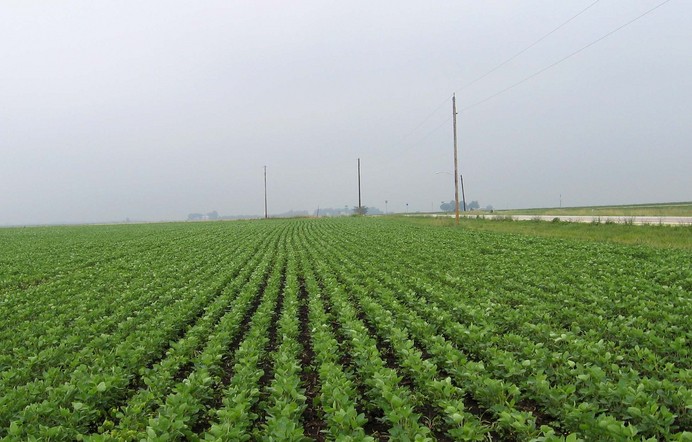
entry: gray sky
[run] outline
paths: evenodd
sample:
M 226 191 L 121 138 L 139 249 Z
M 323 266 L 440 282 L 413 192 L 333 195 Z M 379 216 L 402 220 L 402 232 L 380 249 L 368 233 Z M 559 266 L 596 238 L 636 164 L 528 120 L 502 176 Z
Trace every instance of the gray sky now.
M 481 104 L 466 109 L 563 58 L 659 4 L 663 0 L 601 0 L 577 18 L 483 80 L 464 87 L 590 5 L 594 0 L 413 1 L 326 1 L 59 1 L 4 0 L 0 6 L 0 224 L 186 219 L 187 213 L 217 211 L 223 215 L 263 213 L 262 166 L 268 165 L 269 213 L 357 204 L 356 158 L 362 158 L 363 204 L 393 211 L 438 209 L 441 200 L 453 200 L 451 94 L 458 93 L 460 159 L 468 199 L 502 208 L 558 206 L 560 195 L 567 206 L 692 200 L 692 1 L 673 0 L 621 30 L 537 76 Z

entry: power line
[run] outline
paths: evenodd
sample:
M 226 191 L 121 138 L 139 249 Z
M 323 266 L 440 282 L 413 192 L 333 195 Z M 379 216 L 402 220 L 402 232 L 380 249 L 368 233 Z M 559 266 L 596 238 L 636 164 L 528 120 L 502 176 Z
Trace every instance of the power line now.
M 507 64 L 545 39 L 578 17 L 596 4 L 601 0 L 596 0 L 580 11 L 576 14 L 522 50 L 493 68 L 489 71 L 462 87 L 461 90 L 463 90 L 486 77 L 501 67 Z M 427 123 L 442 107 L 447 105 L 448 101 L 451 97 L 447 96 L 440 104 L 418 124 L 401 137 L 399 144 L 404 144 L 405 140 L 407 139 Z M 411 143 L 411 148 L 416 144 L 420 142 L 438 130 L 443 125 L 450 120 L 446 120 L 427 133 L 422 137 Z
M 482 100 L 474 103 L 459 110 L 459 114 L 488 101 L 530 80 L 605 39 L 647 15 L 669 2 L 671 0 L 665 0 L 631 20 L 609 32 L 559 60 L 539 70 L 519 81 Z M 401 158 L 416 147 L 421 142 L 437 131 L 444 125 L 448 123 L 452 118 L 447 118 L 422 136 L 412 141 L 406 142 L 406 139 L 421 128 L 430 118 L 438 112 L 440 108 L 447 104 L 450 97 L 448 96 L 441 104 L 416 126 L 401 138 L 400 145 L 408 145 L 408 148 L 398 152 L 397 158 Z M 525 49 L 516 54 L 487 73 L 465 86 L 465 88 L 478 81 L 528 50 L 585 12 L 596 4 L 600 0 L 596 0 L 578 13 L 533 43 Z M 378 171 L 384 167 L 376 168 Z
M 595 1 L 567 20 L 525 48 L 499 64 L 482 75 L 463 86 L 460 91 L 464 90 L 472 85 L 485 78 L 497 70 L 515 59 L 519 56 L 535 46 L 542 41 L 569 23 L 581 15 L 596 4 L 600 0 L 595 0 Z
M 411 142 L 410 148 L 402 152 L 404 152 L 404 153 L 408 151 L 419 143 L 423 141 L 429 137 L 431 135 L 436 132 L 442 127 L 447 124 L 451 119 L 452 121 L 452 117 L 448 117 L 432 129 L 427 132 L 421 137 L 417 138 L 415 141 Z
M 666 0 L 664 1 L 624 24 L 607 33 L 561 59 L 539 70 L 519 81 L 484 99 L 474 103 L 460 110 L 461 113 L 486 102 L 532 79 L 546 71 L 560 64 L 570 58 L 580 53 L 610 36 L 640 19 L 669 2 L 672 0 Z
M 460 90 L 464 90 L 492 73 L 501 67 L 513 60 L 545 39 L 572 21 L 592 7 L 601 0 L 596 0 L 585 8 L 531 44 L 522 50 L 493 68 L 489 71 L 462 87 Z M 422 127 L 425 123 L 443 107 L 447 105 L 449 100 L 452 97 L 448 96 L 429 114 L 418 124 L 412 129 L 408 131 L 405 135 L 401 137 L 401 143 Z M 438 126 L 430 132 L 434 132 L 441 126 Z M 422 138 L 426 138 L 430 133 L 428 133 Z
M 507 64 L 545 39 L 575 19 L 599 2 L 601 0 L 596 0 L 580 11 L 576 14 L 528 46 L 493 68 L 481 76 L 463 86 L 460 90 L 463 90 L 486 77 L 501 67 Z M 428 115 L 418 124 L 404 135 L 401 140 L 405 140 L 419 129 L 434 115 L 444 106 L 448 105 L 448 100 L 452 97 L 448 96 Z
M 417 138 L 413 141 L 394 144 L 392 146 L 400 145 L 404 148 L 396 153 L 395 161 L 400 160 L 406 157 L 411 152 L 418 147 L 421 142 L 425 140 L 433 134 L 437 132 L 444 126 L 448 124 L 453 119 L 449 115 L 446 119 L 420 137 Z M 377 166 L 371 169 L 373 172 L 378 172 L 390 167 L 390 164 L 385 165 L 383 164 L 378 167 Z M 383 163 L 384 158 L 380 157 L 378 162 Z M 445 98 L 445 103 L 448 103 L 449 98 Z
M 448 103 L 450 96 L 447 96 L 436 108 L 417 125 L 403 136 L 402 135 L 401 142 L 402 142 L 407 138 L 414 133 L 419 129 L 434 115 L 444 106 Z
M 412 135 L 421 129 L 434 115 L 438 113 L 441 108 L 449 103 L 451 96 L 446 96 L 442 102 L 437 105 L 435 109 L 431 112 L 418 124 L 398 139 L 400 140 L 391 145 L 392 147 L 398 145 L 406 148 L 398 152 L 397 158 L 401 158 L 415 148 L 417 144 L 418 144 L 440 129 L 445 124 L 451 120 L 450 116 L 433 128 L 426 132 L 421 136 L 416 138 L 411 141 Z M 378 167 L 375 167 L 371 170 L 378 171 L 383 170 L 386 166 L 382 166 Z M 380 156 L 379 160 L 384 160 L 384 158 Z M 375 163 L 377 163 L 377 158 L 375 158 Z

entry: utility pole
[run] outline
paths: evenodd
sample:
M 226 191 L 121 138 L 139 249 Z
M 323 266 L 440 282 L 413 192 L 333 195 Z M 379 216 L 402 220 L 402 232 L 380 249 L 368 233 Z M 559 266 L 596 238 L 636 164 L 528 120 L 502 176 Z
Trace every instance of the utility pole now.
M 463 179 L 463 175 L 461 173 L 460 176 L 462 196 L 463 206 L 463 211 L 466 212 L 466 204 Z
M 361 193 L 361 174 L 360 159 L 359 157 L 357 161 L 358 167 L 358 214 L 362 214 Z
M 456 177 L 460 176 L 458 166 L 458 157 L 457 134 L 457 115 L 455 94 L 454 93 L 452 98 L 453 108 L 453 115 L 454 149 L 454 170 L 455 192 L 455 216 L 456 224 L 459 224 L 459 211 L 460 207 L 459 200 L 459 183 Z
M 268 220 L 267 200 L 267 167 L 265 164 L 264 169 L 264 218 Z

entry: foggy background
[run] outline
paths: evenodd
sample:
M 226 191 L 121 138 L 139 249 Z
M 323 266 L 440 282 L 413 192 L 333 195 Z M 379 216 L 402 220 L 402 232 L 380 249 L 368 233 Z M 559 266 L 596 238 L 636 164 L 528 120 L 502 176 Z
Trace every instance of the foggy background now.
M 189 213 L 217 211 L 220 215 L 263 214 L 263 166 L 267 166 L 269 215 L 287 211 L 358 205 L 356 158 L 362 161 L 363 205 L 391 211 L 438 211 L 440 203 L 454 198 L 451 95 L 457 93 L 460 161 L 467 198 L 497 208 L 555 207 L 566 206 L 683 201 L 692 200 L 692 1 L 673 0 L 555 66 L 493 98 L 483 101 L 562 59 L 658 5 L 663 0 L 534 0 L 410 2 L 241 1 L 73 1 L 51 2 L 8 0 L 0 5 L 0 225 L 137 220 L 148 221 L 185 219 Z M 479 81 L 469 84 L 592 4 L 588 10 L 510 62 Z

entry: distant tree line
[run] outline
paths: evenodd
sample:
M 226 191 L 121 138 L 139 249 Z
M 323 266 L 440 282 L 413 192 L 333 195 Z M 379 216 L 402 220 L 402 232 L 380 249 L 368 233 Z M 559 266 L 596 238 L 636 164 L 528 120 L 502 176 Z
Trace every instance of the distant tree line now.
M 205 214 L 199 213 L 190 213 L 188 216 L 188 221 L 214 220 L 215 220 L 219 219 L 219 215 L 217 211 L 213 211 Z
M 363 206 L 359 209 L 356 205 L 352 208 L 345 206 L 342 208 L 321 208 L 313 211 L 312 216 L 328 217 L 339 216 L 348 216 L 356 214 L 364 215 L 368 214 L 375 215 L 380 215 L 384 213 L 376 207 L 369 207 Z M 207 213 L 190 213 L 186 216 L 188 221 L 226 220 L 243 219 L 249 219 L 260 218 L 260 215 L 242 215 L 222 216 L 215 210 Z M 275 214 L 271 214 L 270 217 L 275 218 L 306 217 L 311 216 L 310 211 L 304 210 L 290 210 L 286 212 Z
M 344 208 L 321 208 L 314 211 L 313 214 L 314 216 L 325 217 L 344 216 L 357 215 L 364 215 L 368 214 L 373 215 L 378 215 L 385 214 L 381 210 L 375 207 L 361 206 L 362 207 L 354 206 L 351 208 L 344 206 Z
M 444 212 L 451 212 L 455 211 L 455 201 L 451 200 L 453 201 L 447 202 L 441 202 L 440 209 Z M 480 205 L 478 201 L 474 200 L 466 204 L 466 209 L 471 211 L 480 209 Z M 483 210 L 489 211 L 493 211 L 493 205 L 487 205 Z M 463 201 L 460 201 L 460 210 L 463 210 Z

